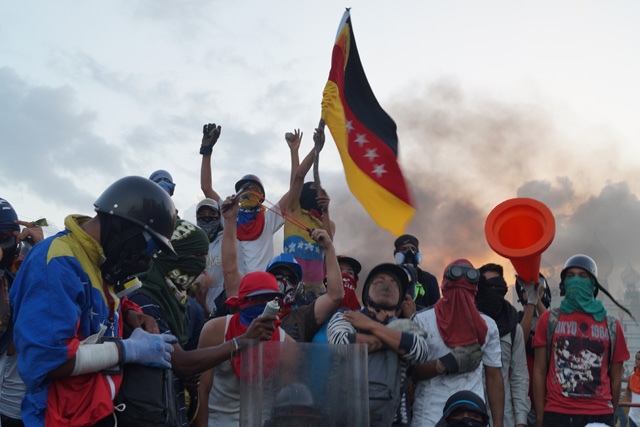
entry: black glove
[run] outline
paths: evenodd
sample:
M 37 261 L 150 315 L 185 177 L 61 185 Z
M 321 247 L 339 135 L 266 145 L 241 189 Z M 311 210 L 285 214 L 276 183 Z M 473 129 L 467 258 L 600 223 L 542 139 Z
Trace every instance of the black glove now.
M 203 125 L 203 133 L 202 144 L 200 150 L 200 154 L 205 155 L 211 155 L 213 147 L 216 143 L 220 135 L 221 131 L 221 126 L 217 126 L 213 123 Z
M 482 358 L 482 353 L 480 343 L 474 343 L 469 345 L 456 347 L 451 350 L 451 352 L 438 359 L 445 365 L 447 374 L 451 374 L 461 372 L 466 372 L 474 370 L 479 366 Z

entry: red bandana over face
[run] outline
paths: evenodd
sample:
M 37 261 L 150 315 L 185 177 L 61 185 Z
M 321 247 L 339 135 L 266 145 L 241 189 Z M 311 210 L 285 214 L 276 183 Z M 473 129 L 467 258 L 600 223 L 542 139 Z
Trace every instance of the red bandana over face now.
M 339 306 L 347 308 L 351 310 L 360 310 L 361 306 L 359 302 L 355 291 L 358 284 L 358 280 L 354 278 L 347 273 L 343 273 L 342 278 L 344 290 L 344 296 Z
M 476 285 L 468 282 L 464 276 L 456 281 L 451 281 L 443 276 L 442 287 L 442 297 L 434 306 L 437 321 L 438 329 L 443 340 L 449 348 L 468 345 L 475 343 L 484 344 L 488 328 L 476 307 L 475 296 L 477 289 Z M 444 273 L 453 265 L 459 265 L 473 268 L 472 264 L 466 259 L 458 259 L 447 266 Z

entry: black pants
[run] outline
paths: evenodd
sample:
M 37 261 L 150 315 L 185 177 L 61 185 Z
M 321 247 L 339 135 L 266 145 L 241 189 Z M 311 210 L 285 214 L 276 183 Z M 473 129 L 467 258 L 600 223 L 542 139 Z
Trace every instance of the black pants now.
M 115 426 L 115 421 L 113 413 L 94 424 L 93 427 L 111 427 Z
M 4 427 L 24 427 L 24 423 L 19 419 L 10 418 L 10 417 L 0 414 L 0 424 Z
M 596 415 L 585 415 L 563 414 L 545 411 L 543 421 L 543 425 L 546 427 L 583 427 L 590 423 L 602 423 L 614 427 L 614 414 Z

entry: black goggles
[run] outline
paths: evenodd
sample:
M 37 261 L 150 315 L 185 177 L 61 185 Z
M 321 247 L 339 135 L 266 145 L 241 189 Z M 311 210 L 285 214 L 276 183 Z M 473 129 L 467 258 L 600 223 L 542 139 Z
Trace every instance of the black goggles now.
M 457 281 L 463 278 L 465 278 L 469 283 L 476 284 L 479 282 L 480 276 L 479 270 L 470 267 L 458 265 L 453 265 L 449 267 L 445 273 L 445 278 L 452 281 Z

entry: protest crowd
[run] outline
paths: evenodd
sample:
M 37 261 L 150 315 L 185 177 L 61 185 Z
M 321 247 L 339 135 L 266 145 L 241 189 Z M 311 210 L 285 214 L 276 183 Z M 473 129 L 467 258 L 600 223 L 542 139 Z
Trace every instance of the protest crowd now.
M 419 267 L 422 259 L 418 238 L 407 234 L 398 237 L 393 248 L 383 248 L 394 261 L 371 267 L 366 279 L 359 276 L 366 261 L 342 254 L 332 243 L 341 226 L 331 220 L 330 197 L 318 180 L 304 182 L 326 139 L 322 127 L 317 128 L 308 154 L 299 160 L 303 133 L 297 130 L 284 136 L 292 157 L 288 191 L 272 206 L 266 202 L 267 191 L 258 175 L 244 174 L 232 189 L 215 188 L 215 149 L 222 127 L 207 123 L 200 146 L 202 200 L 197 204 L 195 224 L 180 218 L 171 198 L 177 187 L 169 171 L 157 170 L 148 178 L 133 176 L 118 179 L 95 200 L 95 216 L 69 215 L 65 220 L 65 230 L 46 239 L 39 225 L 23 221 L 8 201 L 0 198 L 0 413 L 2 426 L 113 426 L 117 425 L 240 426 L 246 403 L 242 395 L 243 379 L 252 366 L 260 366 L 265 376 L 282 366 L 263 426 L 350 425 L 316 394 L 323 385 L 322 356 L 310 361 L 301 357 L 306 344 L 317 357 L 323 348 L 363 348 L 367 375 L 360 378 L 369 400 L 362 407 L 371 426 L 559 426 L 614 425 L 622 388 L 623 363 L 630 358 L 620 321 L 608 314 L 596 296 L 600 290 L 596 262 L 584 254 L 568 258 L 560 275 L 563 299 L 558 309 L 550 309 L 550 292 L 543 275 L 529 284 L 517 277 L 518 309 L 505 299 L 508 287 L 501 265 L 487 264 L 477 268 L 455 253 L 439 279 Z M 640 401 L 640 352 L 626 394 L 628 401 Z M 284 226 L 283 252 L 274 254 L 273 235 Z M 306 385 L 290 374 L 306 363 L 303 372 L 313 379 Z M 334 390 L 333 397 L 344 404 L 354 397 Z M 640 421 L 634 407 L 628 420 L 632 427 Z M 258 355 L 259 363 L 248 364 L 246 354 Z

